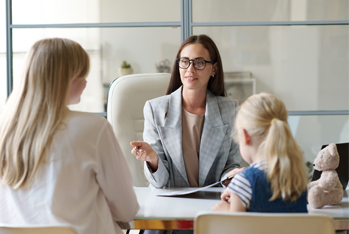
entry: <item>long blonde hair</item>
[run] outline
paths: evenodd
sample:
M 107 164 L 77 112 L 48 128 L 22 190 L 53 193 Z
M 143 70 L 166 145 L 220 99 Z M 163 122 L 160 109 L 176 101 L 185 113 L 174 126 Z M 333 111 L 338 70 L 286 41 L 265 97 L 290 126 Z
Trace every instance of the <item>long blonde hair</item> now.
M 237 129 L 245 129 L 249 135 L 262 139 L 258 149 L 258 154 L 265 158 L 268 164 L 267 174 L 271 185 L 271 189 L 273 194 L 270 200 L 274 200 L 281 197 L 284 200 L 289 200 L 293 201 L 300 197 L 307 187 L 307 172 L 303 156 L 300 149 L 292 135 L 287 121 L 288 115 L 285 105 L 281 100 L 270 94 L 264 93 L 260 93 L 250 97 L 241 105 L 236 118 L 234 139 L 238 141 Z
M 0 119 L 0 178 L 2 184 L 6 184 L 15 189 L 32 184 L 39 167 L 44 162 L 46 154 L 48 153 L 54 134 L 61 125 L 65 115 L 69 97 L 69 93 L 71 81 L 75 78 L 85 78 L 88 74 L 90 65 L 89 61 L 89 57 L 85 50 L 77 43 L 69 39 L 55 38 L 39 40 L 31 48 L 27 54 L 23 75 L 19 85 L 15 87 L 6 104 L 5 109 Z

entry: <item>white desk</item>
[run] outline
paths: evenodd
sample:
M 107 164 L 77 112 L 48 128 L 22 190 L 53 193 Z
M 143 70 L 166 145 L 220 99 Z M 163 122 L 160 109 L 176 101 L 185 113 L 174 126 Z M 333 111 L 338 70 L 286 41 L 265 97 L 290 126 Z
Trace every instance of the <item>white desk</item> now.
M 344 190 L 344 195 L 342 201 L 338 205 L 330 206 L 326 206 L 320 209 L 315 209 L 308 204 L 307 207 L 309 213 L 324 213 L 332 217 L 333 217 L 336 230 L 349 230 L 349 190 Z
M 195 194 L 178 197 L 160 197 L 155 195 L 163 192 L 163 190 L 140 187 L 135 187 L 137 198 L 140 205 L 140 209 L 136 216 L 134 221 L 130 223 L 130 227 L 125 227 L 123 228 L 136 229 L 193 229 L 194 216 L 200 211 L 211 211 L 211 207 L 219 202 L 221 192 L 225 189 L 221 188 L 211 188 L 207 189 L 203 192 L 199 192 Z M 308 209 L 309 213 L 325 213 L 334 218 L 336 230 L 349 230 L 349 200 L 348 196 L 349 190 L 347 190 L 345 196 L 340 204 L 335 206 L 327 206 L 322 209 L 313 209 L 308 204 Z M 175 189 L 171 189 L 171 191 L 175 191 Z

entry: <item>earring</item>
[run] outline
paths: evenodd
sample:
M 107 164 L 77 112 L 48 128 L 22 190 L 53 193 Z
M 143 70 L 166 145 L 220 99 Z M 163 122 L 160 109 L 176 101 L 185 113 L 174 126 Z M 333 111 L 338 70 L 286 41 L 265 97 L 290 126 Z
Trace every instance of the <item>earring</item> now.
M 215 75 L 212 75 L 213 79 Z

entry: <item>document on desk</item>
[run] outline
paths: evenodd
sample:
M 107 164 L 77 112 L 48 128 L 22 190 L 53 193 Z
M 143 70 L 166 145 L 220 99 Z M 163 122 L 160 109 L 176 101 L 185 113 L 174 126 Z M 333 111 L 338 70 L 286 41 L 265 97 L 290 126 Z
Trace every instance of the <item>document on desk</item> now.
M 227 186 L 235 175 L 236 174 L 232 174 L 225 179 L 221 181 L 216 182 L 210 185 L 204 187 L 192 188 L 177 188 L 176 191 L 170 190 L 172 191 L 166 191 L 166 190 L 162 193 L 156 195 L 158 196 L 168 196 L 166 197 L 173 196 L 179 196 L 186 195 L 201 191 L 214 186 L 218 184 L 223 184 L 221 185 Z
M 204 187 L 192 188 L 184 188 L 182 189 L 178 188 L 178 190 L 174 191 L 173 190 L 169 191 L 164 190 L 164 192 L 156 195 L 159 196 L 168 197 L 175 196 L 179 196 L 186 195 L 201 191 L 214 186 L 220 183 L 221 183 L 221 180 L 210 185 Z
M 157 195 L 157 196 L 164 197 L 172 197 L 185 195 L 194 193 L 199 192 L 206 189 L 214 186 L 218 184 L 221 184 L 225 186 L 229 186 L 228 185 L 235 175 L 234 173 L 223 180 L 215 182 L 215 183 L 208 185 L 204 187 L 194 188 L 177 188 L 176 191 L 171 190 L 166 192 L 166 190 L 164 190 L 165 192 L 158 194 Z

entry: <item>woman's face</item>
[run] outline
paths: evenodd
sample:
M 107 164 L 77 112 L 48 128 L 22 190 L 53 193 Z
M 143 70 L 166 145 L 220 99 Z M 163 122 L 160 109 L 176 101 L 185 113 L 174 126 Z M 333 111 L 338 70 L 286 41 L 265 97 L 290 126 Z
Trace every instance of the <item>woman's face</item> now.
M 216 64 L 206 63 L 204 70 L 196 70 L 193 65 L 192 60 L 189 67 L 185 69 L 179 68 L 180 77 L 183 84 L 183 89 L 195 90 L 200 91 L 206 91 L 209 80 L 211 76 L 215 75 L 216 71 Z M 199 43 L 193 43 L 195 44 L 190 44 L 184 47 L 180 53 L 180 57 L 188 58 L 193 60 L 197 58 L 202 58 L 207 61 L 211 61 L 210 55 L 207 49 L 206 49 Z

